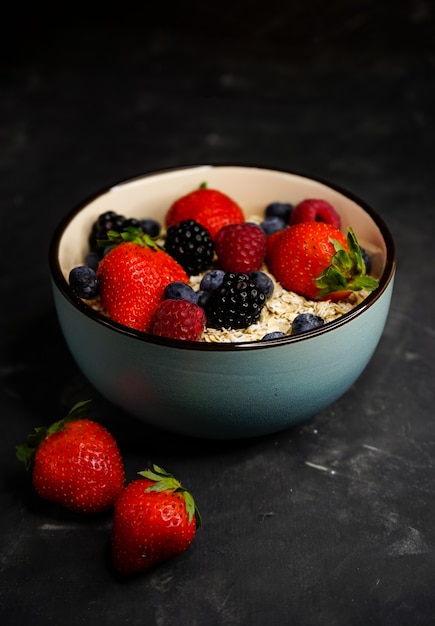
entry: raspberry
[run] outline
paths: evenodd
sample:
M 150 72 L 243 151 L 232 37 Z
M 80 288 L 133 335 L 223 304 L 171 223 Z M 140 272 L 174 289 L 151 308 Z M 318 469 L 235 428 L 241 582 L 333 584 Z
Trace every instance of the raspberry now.
M 237 329 L 246 328 L 252 324 L 256 323 L 259 319 L 266 300 L 266 296 L 249 277 L 246 273 L 226 273 L 221 286 L 214 290 L 205 302 L 205 310 L 209 326 L 216 328 Z
M 306 199 L 295 206 L 290 215 L 290 224 L 292 225 L 301 222 L 312 222 L 316 221 L 321 222 L 325 222 L 339 229 L 341 226 L 341 220 L 340 216 L 334 207 L 328 202 L 322 199 Z
M 263 264 L 266 254 L 266 245 L 267 237 L 263 230 L 255 224 L 246 222 L 238 224 L 232 224 L 225 226 L 219 230 L 215 237 L 215 247 L 220 265 L 225 272 L 244 273 L 248 274 L 252 271 L 259 270 Z
M 205 326 L 205 314 L 203 309 L 196 304 L 187 300 L 177 300 L 167 299 L 162 301 L 155 311 L 151 326 L 151 330 L 152 334 L 168 338 L 193 341 L 199 341 Z
M 208 269 L 212 264 L 214 253 L 214 245 L 212 239 L 208 230 L 195 220 L 191 219 L 180 222 L 178 225 L 170 226 L 167 231 L 165 245 L 165 251 L 173 257 L 185 270 L 187 274 L 192 275 L 198 274 Z

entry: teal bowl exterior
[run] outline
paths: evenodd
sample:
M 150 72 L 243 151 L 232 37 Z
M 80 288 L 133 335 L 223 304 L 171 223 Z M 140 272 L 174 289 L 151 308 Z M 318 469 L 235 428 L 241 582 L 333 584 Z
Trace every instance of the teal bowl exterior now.
M 381 296 L 370 306 L 340 324 L 336 324 L 324 332 L 312 332 L 301 341 L 276 343 L 272 346 L 245 345 L 238 350 L 201 350 L 185 346 L 176 348 L 171 345 L 141 341 L 135 334 L 116 330 L 85 315 L 54 286 L 55 304 L 65 339 L 79 367 L 99 392 L 117 406 L 155 426 L 180 434 L 206 438 L 244 438 L 263 435 L 282 430 L 308 419 L 338 399 L 356 380 L 367 365 L 377 346 L 387 318 L 393 286 L 392 279 Z
M 52 241 L 50 255 L 55 307 L 64 337 L 76 362 L 90 382 L 103 396 L 126 412 L 154 426 L 183 435 L 214 439 L 255 437 L 283 430 L 308 419 L 334 402 L 348 390 L 368 364 L 380 340 L 388 315 L 393 287 L 395 267 L 394 246 L 390 233 L 380 218 L 367 206 L 363 211 L 369 211 L 386 249 L 378 288 L 353 310 L 334 321 L 306 334 L 268 342 L 224 343 L 215 344 L 174 341 L 137 332 L 110 321 L 91 309 L 70 291 L 59 261 L 59 247 L 68 245 L 68 239 L 61 244 L 67 226 L 80 212 L 80 207 L 60 225 Z M 351 197 L 348 193 L 338 190 L 346 197 Z

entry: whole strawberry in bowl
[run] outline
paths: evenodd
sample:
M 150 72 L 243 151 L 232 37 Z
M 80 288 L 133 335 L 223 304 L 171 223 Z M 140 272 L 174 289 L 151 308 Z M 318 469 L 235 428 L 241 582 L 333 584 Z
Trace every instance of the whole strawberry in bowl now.
M 205 165 L 154 172 L 115 185 L 81 203 L 64 218 L 53 235 L 50 248 L 50 266 L 55 307 L 67 345 L 80 368 L 95 388 L 115 405 L 154 426 L 185 435 L 221 439 L 259 436 L 281 430 L 308 419 L 340 399 L 369 364 L 387 321 L 395 274 L 395 250 L 392 236 L 381 216 L 363 201 L 338 185 L 287 171 L 240 165 Z M 273 232 L 264 226 L 270 204 L 289 207 L 285 219 L 275 220 Z M 165 248 L 166 229 L 177 228 L 175 239 Z M 319 321 L 314 325 L 292 323 L 299 316 Z M 71 271 L 92 263 L 93 269 Z

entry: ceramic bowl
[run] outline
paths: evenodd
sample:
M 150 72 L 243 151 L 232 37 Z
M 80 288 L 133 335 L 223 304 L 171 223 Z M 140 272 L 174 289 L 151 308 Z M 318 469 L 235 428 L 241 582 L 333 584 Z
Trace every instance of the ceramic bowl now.
M 154 172 L 117 184 L 86 200 L 64 218 L 54 233 L 50 248 L 50 264 L 55 305 L 62 331 L 74 359 L 92 385 L 114 405 L 154 426 L 179 434 L 204 438 L 244 438 L 265 435 L 285 429 L 310 418 L 340 398 L 356 380 L 369 363 L 382 334 L 389 310 L 395 271 L 395 252 L 392 237 L 382 218 L 363 201 L 336 185 L 294 173 L 252 166 L 204 165 Z M 212 343 L 169 340 L 134 331 L 111 321 L 80 300 L 69 287 L 67 279 L 71 267 L 82 264 L 87 250 L 88 236 L 92 223 L 103 212 L 113 210 L 128 217 L 153 217 L 163 222 L 163 216 L 174 200 L 198 187 L 204 181 L 230 196 L 242 206 L 246 215 L 261 214 L 270 202 L 278 200 L 295 203 L 311 196 L 329 200 L 341 215 L 343 232 L 351 225 L 361 245 L 371 253 L 374 274 L 379 280 L 379 287 L 358 306 L 338 319 L 308 333 L 270 342 Z

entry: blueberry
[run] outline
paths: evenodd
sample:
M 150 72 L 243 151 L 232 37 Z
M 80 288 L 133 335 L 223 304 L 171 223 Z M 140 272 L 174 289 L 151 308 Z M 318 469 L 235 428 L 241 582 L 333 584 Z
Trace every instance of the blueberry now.
M 279 217 L 287 224 L 289 223 L 289 219 L 293 208 L 293 204 L 277 201 L 271 203 L 267 206 L 265 210 L 265 214 L 266 218 L 269 217 Z
M 145 219 L 140 219 L 140 226 L 144 232 L 150 236 L 150 237 L 155 238 L 159 236 L 161 228 L 160 222 L 150 218 Z
M 94 299 L 98 296 L 100 284 L 98 277 L 93 269 L 85 265 L 81 266 L 78 266 L 72 269 L 69 274 L 69 283 L 71 287 L 78 296 L 85 299 Z
M 271 235 L 282 230 L 286 228 L 287 224 L 283 219 L 277 216 L 271 216 L 267 218 L 261 222 L 260 226 L 266 235 Z
M 225 273 L 223 270 L 216 269 L 218 270 L 212 270 L 206 273 L 201 280 L 199 288 L 204 291 L 213 291 L 219 287 L 222 283 Z
M 103 250 L 102 255 L 105 256 L 115 247 L 116 247 L 116 244 L 110 244 L 106 246 L 105 246 Z
M 208 291 L 199 289 L 197 293 L 197 304 L 200 306 L 205 310 L 206 304 L 211 295 L 212 291 Z
M 325 322 L 321 317 L 311 313 L 302 313 L 295 317 L 292 323 L 292 334 L 298 334 L 306 332 L 314 329 L 323 326 Z
M 268 333 L 262 337 L 261 341 L 266 341 L 273 340 L 288 336 L 287 334 L 281 331 L 274 331 L 269 333 Z
M 85 264 L 89 267 L 95 271 L 97 270 L 101 257 L 101 254 L 95 251 L 91 251 L 86 255 L 85 260 Z
M 371 260 L 368 254 L 365 249 L 360 246 L 360 250 L 361 256 L 364 262 L 367 274 L 370 274 L 371 268 Z
M 264 294 L 268 299 L 272 294 L 274 290 L 274 284 L 271 278 L 267 274 L 260 270 L 256 270 L 249 273 L 249 277 Z
M 193 288 L 189 285 L 180 281 L 174 281 L 176 282 L 169 283 L 166 287 L 163 294 L 163 299 L 183 300 L 187 300 L 194 303 L 197 303 L 197 294 Z

